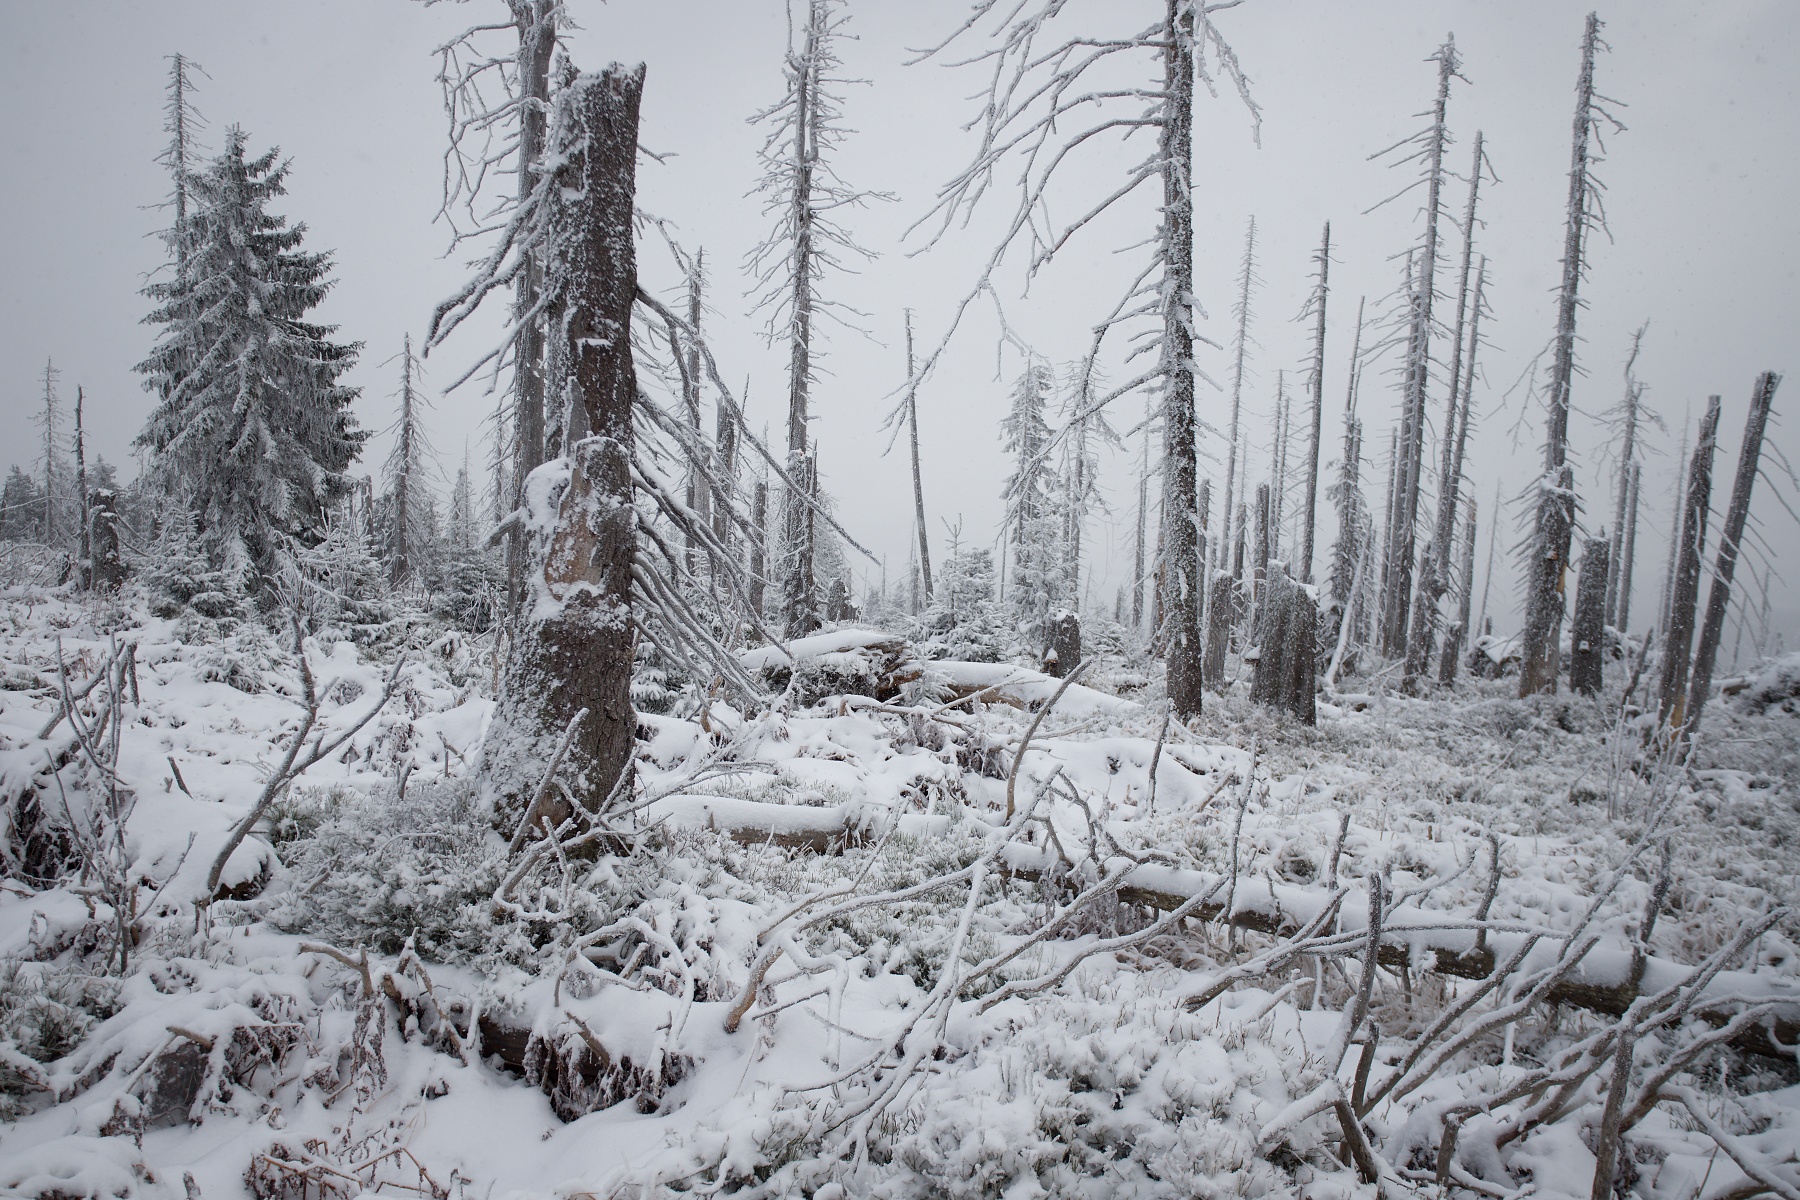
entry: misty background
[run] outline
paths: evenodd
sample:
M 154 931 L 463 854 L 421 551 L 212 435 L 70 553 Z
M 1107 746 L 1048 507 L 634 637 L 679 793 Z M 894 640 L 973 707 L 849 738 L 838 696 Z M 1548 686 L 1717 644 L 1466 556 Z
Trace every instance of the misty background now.
M 451 232 L 438 216 L 446 134 L 434 49 L 470 25 L 503 20 L 499 0 L 423 5 L 410 0 L 168 1 L 5 6 L 0 143 L 0 409 L 8 436 L 0 460 L 35 470 L 44 360 L 55 360 L 66 415 L 84 387 L 90 450 L 136 475 L 130 445 L 151 405 L 132 369 L 153 343 L 140 288 L 163 261 L 166 56 L 180 51 L 205 69 L 193 95 L 210 153 L 233 123 L 292 160 L 288 195 L 271 208 L 308 228 L 306 249 L 334 251 L 336 285 L 316 316 L 366 346 L 345 381 L 364 389 L 354 411 L 367 429 L 393 421 L 402 337 L 421 338 L 433 306 L 465 277 L 468 248 L 445 258 Z M 1366 212 L 1415 177 L 1368 157 L 1421 127 L 1436 75 L 1426 57 L 1453 31 L 1468 81 L 1451 89 L 1449 167 L 1464 173 L 1473 133 L 1483 130 L 1498 184 L 1484 184 L 1476 250 L 1489 256 L 1489 304 L 1467 488 L 1483 508 L 1476 597 L 1482 593 L 1495 488 L 1510 502 L 1537 476 L 1542 414 L 1521 381 L 1553 332 L 1582 6 L 1555 3 L 1254 1 L 1216 16 L 1251 79 L 1261 132 L 1229 89 L 1196 110 L 1196 290 L 1210 317 L 1200 332 L 1226 346 L 1246 220 L 1257 218 L 1258 250 L 1245 413 L 1250 481 L 1266 475 L 1278 371 L 1297 391 L 1312 332 L 1298 321 L 1322 224 L 1333 223 L 1323 460 L 1335 458 L 1358 298 L 1379 312 L 1417 232 L 1417 193 Z M 1619 401 L 1631 331 L 1650 322 L 1636 372 L 1667 429 L 1649 429 L 1633 610 L 1650 622 L 1660 590 L 1684 424 L 1714 392 L 1725 398 L 1713 504 L 1722 510 L 1755 374 L 1789 369 L 1800 318 L 1798 7 L 1784 0 L 1638 1 L 1606 10 L 1597 84 L 1627 128 L 1606 137 L 1608 238 L 1595 238 L 1583 298 L 1571 449 L 1589 533 L 1611 521 L 1614 462 L 1603 413 Z M 868 82 L 848 89 L 837 171 L 853 187 L 891 194 L 844 221 L 877 258 L 822 285 L 822 294 L 862 312 L 867 335 L 830 329 L 813 406 L 822 482 L 848 528 L 904 579 L 912 521 L 907 458 L 879 429 L 905 377 L 903 309 L 912 308 L 921 354 L 938 345 L 1013 205 L 1002 193 L 924 252 L 928 231 L 907 232 L 971 155 L 981 69 L 944 66 L 984 48 L 972 38 L 921 64 L 906 65 L 968 16 L 965 0 L 861 0 L 850 5 L 844 72 Z M 741 264 L 770 225 L 753 190 L 763 132 L 745 118 L 778 98 L 789 23 L 782 0 L 571 0 L 573 61 L 592 71 L 612 60 L 647 62 L 642 143 L 666 159 L 639 167 L 639 202 L 709 263 L 708 333 L 727 379 L 747 384 L 750 423 L 781 428 L 787 350 L 764 341 Z M 967 544 L 996 540 L 1007 472 L 998 425 L 1023 358 L 1002 340 L 995 302 L 982 298 L 968 313 L 919 395 L 923 472 L 935 556 L 958 521 Z M 1015 263 L 996 291 L 1011 331 L 1059 366 L 1079 357 L 1132 275 L 1157 219 L 1150 188 L 1087 230 L 1028 285 Z M 466 453 L 480 483 L 496 400 L 482 376 L 440 395 L 498 336 L 498 306 L 425 363 L 442 492 Z M 1101 487 L 1111 507 L 1090 529 L 1089 602 L 1107 607 L 1130 575 L 1141 431 L 1102 461 Z M 1773 621 L 1791 648 L 1800 638 L 1800 572 L 1782 570 L 1800 547 L 1794 490 L 1768 455 L 1752 509 L 1764 543 L 1746 547 L 1751 571 L 1773 562 Z M 1384 480 L 1386 431 L 1397 407 L 1396 353 L 1364 376 L 1368 492 Z M 1147 142 L 1091 150 L 1059 210 L 1065 218 L 1150 150 Z M 1102 36 L 1138 33 L 1159 5 L 1079 5 L 1065 25 Z M 1227 396 L 1202 385 L 1202 475 L 1222 486 Z M 657 237 L 639 247 L 643 286 L 674 294 L 679 274 Z M 1517 627 L 1518 572 L 1497 567 L 1488 610 L 1503 631 Z M 1794 380 L 1777 393 L 1770 443 L 1794 455 Z M 1108 416 L 1121 432 L 1140 426 L 1146 397 L 1120 398 Z M 1228 383 L 1229 355 L 1199 347 L 1201 370 Z M 378 434 L 354 474 L 377 474 L 389 446 Z M 1101 365 L 1115 383 L 1133 375 L 1115 344 Z M 1516 541 L 1522 509 L 1506 508 L 1501 553 Z M 1335 516 L 1321 493 L 1320 544 L 1335 538 Z M 863 584 L 880 579 L 882 563 L 853 559 Z M 1444 204 L 1460 215 L 1464 188 L 1452 181 Z M 1734 593 L 1756 595 L 1748 569 Z

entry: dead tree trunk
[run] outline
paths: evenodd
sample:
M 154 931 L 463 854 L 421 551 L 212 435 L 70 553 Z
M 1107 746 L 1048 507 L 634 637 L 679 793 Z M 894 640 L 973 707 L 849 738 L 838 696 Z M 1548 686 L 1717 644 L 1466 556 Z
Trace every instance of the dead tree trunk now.
M 1726 513 L 1712 586 L 1709 592 L 1706 617 L 1694 663 L 1686 726 L 1691 729 L 1698 723 L 1711 686 L 1713 671 L 1729 603 L 1731 585 L 1746 523 L 1752 488 L 1758 471 L 1763 438 L 1779 376 L 1766 371 L 1758 378 L 1750 406 L 1730 506 Z
M 1316 724 L 1315 694 L 1317 609 L 1308 592 L 1278 567 L 1269 574 L 1256 620 L 1257 657 L 1250 696 L 1254 701 L 1288 713 L 1307 725 Z
M 765 591 L 767 568 L 767 524 L 768 484 L 760 481 L 754 485 L 751 516 L 752 536 L 750 551 L 750 592 L 749 601 L 753 616 L 760 621 L 766 615 Z
M 109 489 L 95 489 L 88 498 L 86 506 L 88 523 L 85 541 L 88 546 L 88 586 L 96 590 L 115 591 L 123 584 L 126 572 L 121 555 L 116 508 L 117 493 Z
M 1564 610 L 1564 578 L 1570 553 L 1575 514 L 1572 473 L 1566 463 L 1579 285 L 1584 270 L 1586 233 L 1593 222 L 1590 143 L 1599 113 L 1595 104 L 1594 71 L 1600 21 L 1592 12 L 1586 20 L 1578 82 L 1557 328 L 1553 341 L 1543 475 L 1540 479 L 1534 530 L 1529 557 L 1531 579 L 1528 585 L 1520 676 L 1520 697 L 1555 690 L 1559 664 L 1560 628 Z
M 1660 597 L 1656 631 L 1663 644 L 1667 644 L 1671 607 L 1680 555 L 1681 515 L 1679 508 L 1672 516 L 1665 570 L 1665 577 Z M 1679 507 L 1682 488 L 1682 468 L 1689 458 L 1688 442 L 1692 427 L 1690 412 L 1684 418 L 1683 437 L 1674 466 L 1676 474 L 1674 489 Z
M 1660 722 L 1671 734 L 1680 735 L 1686 728 L 1686 691 L 1695 624 L 1695 617 L 1710 500 L 1712 460 L 1716 444 L 1721 402 L 1717 395 L 1710 397 L 1692 454 L 1680 527 L 1678 555 L 1672 581 L 1659 700 Z
M 1174 717 L 1182 721 L 1201 712 L 1203 686 L 1199 591 L 1204 585 L 1193 518 L 1197 492 L 1195 389 L 1193 354 L 1192 108 L 1195 70 L 1193 9 L 1179 0 L 1169 0 L 1166 11 L 1164 63 L 1167 98 L 1160 130 L 1163 192 L 1163 330 L 1161 354 L 1165 382 L 1164 417 L 1163 605 L 1166 618 L 1166 690 Z
M 928 532 L 923 495 L 916 402 L 917 402 L 911 311 L 907 309 L 905 316 L 905 325 L 908 383 L 907 411 L 911 456 L 915 517 L 918 545 L 918 561 L 925 601 L 929 603 L 934 591 L 929 553 Z
M 1610 554 L 1608 541 L 1604 538 L 1594 538 L 1587 541 L 1578 579 L 1575 609 L 1571 633 L 1569 683 L 1572 691 L 1587 696 L 1597 696 L 1602 689 L 1605 642 L 1605 592 Z
M 1606 624 L 1623 631 L 1624 626 L 1618 615 L 1620 604 L 1619 578 L 1624 564 L 1623 543 L 1626 535 L 1627 511 L 1631 481 L 1635 465 L 1638 410 L 1642 387 L 1634 377 L 1633 368 L 1646 327 L 1641 326 L 1635 331 L 1625 367 L 1625 392 L 1621 407 L 1622 415 L 1620 465 L 1616 485 L 1616 507 L 1609 561 L 1605 611 Z
M 1204 676 L 1212 690 L 1221 694 L 1227 689 L 1226 662 L 1232 628 L 1239 619 L 1239 593 L 1236 581 L 1225 570 L 1215 570 L 1212 575 L 1207 607 L 1207 627 L 1204 666 Z
M 1631 470 L 1625 530 L 1621 553 L 1621 562 L 1617 574 L 1616 610 L 1614 616 L 1614 626 L 1623 634 L 1628 628 L 1637 525 L 1641 474 L 1641 464 L 1634 463 Z
M 1445 637 L 1439 663 L 1439 682 L 1447 686 L 1454 683 L 1464 644 L 1469 638 L 1472 603 L 1476 541 L 1478 530 L 1478 516 L 1476 501 L 1471 497 L 1469 501 L 1458 591 L 1458 618 Z
M 515 281 L 514 396 L 512 493 L 509 506 L 516 508 L 523 502 L 524 479 L 545 460 L 545 323 L 537 311 L 544 283 L 545 262 L 536 255 L 528 255 Z M 526 205 L 537 183 L 536 167 L 544 156 L 549 114 L 549 75 L 556 38 L 558 6 L 554 0 L 509 0 L 519 40 L 517 75 L 521 94 L 517 170 L 518 203 Z M 509 599 L 515 612 L 527 589 L 528 551 L 524 537 L 514 536 L 508 540 L 507 558 Z
M 1233 347 L 1233 376 L 1227 452 L 1227 468 L 1222 515 L 1223 528 L 1220 543 L 1221 556 L 1233 543 L 1235 535 L 1233 524 L 1240 502 L 1237 489 L 1239 460 L 1241 403 L 1247 353 L 1251 290 L 1255 282 L 1254 261 L 1256 231 L 1255 218 L 1252 214 L 1247 227 L 1244 252 L 1238 281 L 1239 293 L 1233 309 L 1237 324 Z
M 567 735 L 565 762 L 576 800 L 596 807 L 612 792 L 629 763 L 636 726 L 630 693 L 634 639 L 631 596 L 636 537 L 631 474 L 636 379 L 629 330 L 636 285 L 633 221 L 638 120 L 645 68 L 612 65 L 599 75 L 581 75 L 562 95 L 571 136 L 558 171 L 560 203 L 551 218 L 549 261 L 557 265 L 566 314 L 562 331 L 576 397 L 584 410 L 589 435 L 573 447 L 561 496 L 544 496 L 555 511 L 529 513 L 531 524 L 544 532 L 532 540 L 528 592 L 482 755 L 482 774 L 504 826 L 515 822 L 557 745 Z
M 1147 558 L 1147 529 L 1149 462 L 1149 433 L 1146 429 L 1144 451 L 1140 465 L 1138 506 L 1135 532 L 1133 580 L 1131 609 L 1133 630 L 1141 637 L 1143 629 L 1148 567 Z
M 1299 579 L 1311 584 L 1314 549 L 1322 427 L 1323 381 L 1323 363 L 1326 329 L 1330 236 L 1330 223 L 1325 222 L 1318 258 L 1319 278 L 1313 301 L 1316 311 L 1314 350 L 1309 383 L 1312 401 L 1311 431 L 1299 566 Z

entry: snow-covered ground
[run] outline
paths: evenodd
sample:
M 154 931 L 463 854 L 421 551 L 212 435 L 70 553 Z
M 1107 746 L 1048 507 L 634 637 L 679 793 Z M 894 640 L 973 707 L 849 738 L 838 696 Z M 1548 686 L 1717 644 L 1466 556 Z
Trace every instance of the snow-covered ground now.
M 1715 701 L 1690 761 L 1657 760 L 1618 697 L 1514 699 L 1511 679 L 1412 700 L 1359 677 L 1321 700 L 1316 730 L 1275 718 L 1232 689 L 1189 728 L 1165 728 L 1155 684 L 1115 696 L 1125 665 L 1069 688 L 1013 771 L 1022 737 L 1058 682 L 1011 664 L 930 663 L 895 696 L 644 717 L 637 788 L 570 857 L 538 842 L 511 856 L 471 775 L 493 676 L 490 646 L 418 629 L 387 707 L 291 790 L 231 857 L 220 883 L 232 896 L 206 904 L 206 872 L 304 717 L 294 647 L 253 625 L 150 617 L 137 606 L 18 591 L 0 600 L 0 779 L 6 866 L 0 909 L 0 1193 L 39 1196 L 645 1196 L 692 1192 L 829 1197 L 1438 1194 L 1441 1147 L 1444 1184 L 1466 1196 L 1589 1195 L 1610 1092 L 1620 1091 L 1626 1163 L 1614 1190 L 1655 1200 L 1747 1195 L 1744 1160 L 1776 1191 L 1800 1187 L 1800 1090 L 1791 1053 L 1749 1053 L 1799 1029 L 1800 741 L 1773 667 L 1739 700 Z M 137 678 L 119 704 L 115 790 L 57 713 L 60 667 L 76 688 L 131 643 Z M 305 644 L 328 736 L 365 715 L 393 662 L 325 635 Z M 798 650 L 854 658 L 877 644 L 853 631 Z

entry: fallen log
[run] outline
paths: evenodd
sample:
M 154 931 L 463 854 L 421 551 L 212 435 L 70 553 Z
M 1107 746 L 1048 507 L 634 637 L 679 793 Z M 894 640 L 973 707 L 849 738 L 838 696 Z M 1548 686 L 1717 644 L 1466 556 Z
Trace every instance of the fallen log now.
M 832 807 L 789 806 L 723 796 L 670 796 L 645 810 L 648 820 L 717 830 L 743 845 L 771 845 L 795 852 L 834 854 L 878 840 L 887 827 L 887 810 L 856 803 Z M 1167 912 L 1207 893 L 1222 899 L 1202 903 L 1189 912 L 1196 919 L 1278 937 L 1293 937 L 1332 901 L 1328 889 L 1275 883 L 1265 877 L 1240 876 L 1235 886 L 1223 886 L 1217 873 L 1146 864 L 1131 870 L 1115 894 L 1125 904 Z M 1531 936 L 1540 935 L 1540 944 L 1516 969 L 1529 973 L 1554 961 L 1561 937 L 1555 932 L 1485 922 L 1465 914 L 1424 909 L 1408 903 L 1386 916 L 1376 959 L 1384 967 L 1481 980 Z M 1637 997 L 1678 985 L 1693 969 L 1665 958 L 1645 955 L 1638 967 L 1629 946 L 1621 941 L 1600 944 L 1547 993 L 1547 1001 L 1611 1016 L 1623 1015 Z M 1776 1001 L 1789 1005 L 1764 1025 L 1747 1030 L 1732 1042 L 1740 1049 L 1765 1056 L 1791 1057 L 1800 1038 L 1800 991 L 1789 983 L 1749 971 L 1723 971 L 1711 980 L 1692 1012 L 1720 1025 L 1745 1003 Z M 1035 882 L 1057 861 L 1053 852 L 1015 843 L 1001 857 L 1012 877 Z M 903 813 L 896 832 L 917 836 L 940 835 L 950 829 L 951 817 Z M 1337 926 L 1344 934 L 1357 931 L 1358 901 L 1346 899 Z

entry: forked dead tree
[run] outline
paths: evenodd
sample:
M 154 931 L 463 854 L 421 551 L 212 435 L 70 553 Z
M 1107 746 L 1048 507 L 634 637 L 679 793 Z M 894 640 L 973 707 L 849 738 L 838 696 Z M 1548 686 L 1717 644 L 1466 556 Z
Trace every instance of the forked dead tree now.
M 1710 396 L 1693 450 L 1679 524 L 1679 543 L 1672 571 L 1659 700 L 1660 720 L 1666 731 L 1678 737 L 1687 726 L 1686 695 L 1707 524 L 1710 510 L 1711 474 L 1721 407 L 1720 396 Z
M 1762 445 L 1779 376 L 1773 372 L 1761 373 L 1753 391 L 1730 504 L 1727 512 L 1693 671 L 1684 728 L 1691 729 L 1697 724 L 1708 696 L 1729 602 L 1733 576 L 1747 522 L 1752 489 L 1759 470 Z

